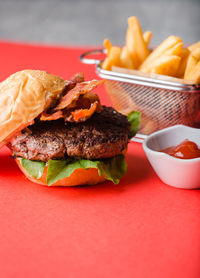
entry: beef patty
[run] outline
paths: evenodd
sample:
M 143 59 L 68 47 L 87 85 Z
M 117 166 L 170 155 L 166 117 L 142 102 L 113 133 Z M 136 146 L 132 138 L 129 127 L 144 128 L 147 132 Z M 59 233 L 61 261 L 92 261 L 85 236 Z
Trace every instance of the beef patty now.
M 26 158 L 32 160 L 47 161 L 51 159 L 64 159 L 68 156 L 70 157 L 92 159 L 100 159 L 112 157 L 119 154 L 126 148 L 128 141 L 128 134 L 130 129 L 130 125 L 125 116 L 116 111 L 112 108 L 103 106 L 103 110 L 99 113 L 95 113 L 91 118 L 84 122 L 78 123 L 67 123 L 62 120 L 59 120 L 47 122 L 41 122 L 39 121 L 25 129 L 21 133 L 21 134 L 12 139 L 8 146 L 12 151 L 14 155 Z

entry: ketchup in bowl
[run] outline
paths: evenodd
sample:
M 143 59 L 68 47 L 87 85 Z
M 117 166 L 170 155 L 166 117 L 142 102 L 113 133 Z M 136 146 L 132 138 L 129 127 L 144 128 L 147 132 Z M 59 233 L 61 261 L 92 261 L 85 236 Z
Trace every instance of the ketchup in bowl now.
M 187 139 L 180 143 L 179 145 L 166 148 L 167 149 L 160 150 L 160 152 L 163 152 L 168 154 L 176 158 L 184 159 L 188 159 L 199 158 L 200 156 L 200 150 L 197 145 L 197 144 Z

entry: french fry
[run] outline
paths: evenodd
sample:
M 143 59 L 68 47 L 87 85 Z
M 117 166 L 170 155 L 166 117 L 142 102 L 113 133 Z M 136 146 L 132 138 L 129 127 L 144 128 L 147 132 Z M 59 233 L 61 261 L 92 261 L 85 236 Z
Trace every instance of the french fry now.
M 126 36 L 126 44 L 127 48 L 131 55 L 134 62 L 135 67 L 139 67 L 140 64 L 146 59 L 149 54 L 149 51 L 147 46 L 143 38 L 142 30 L 141 29 L 138 19 L 135 17 L 129 17 L 128 20 L 128 28 Z
M 110 51 L 112 47 L 112 45 L 109 39 L 104 39 L 104 47 L 106 48 L 108 56 L 110 53 Z
M 182 53 L 183 42 L 179 42 L 172 47 L 165 51 L 163 55 L 173 55 L 180 56 Z
M 182 48 L 182 51 L 180 55 L 178 56 L 181 57 L 181 60 L 178 70 L 176 74 L 176 77 L 181 78 L 185 77 L 184 76 L 185 71 L 187 63 L 187 62 L 190 52 L 191 51 L 187 48 Z
M 200 48 L 198 48 L 196 49 L 190 53 L 189 57 L 188 58 L 186 67 L 184 77 L 184 79 L 189 80 L 192 78 L 192 72 L 198 62 L 200 58 Z
M 198 48 L 197 48 L 191 52 L 191 54 L 198 62 L 200 59 L 200 47 Z
M 164 55 L 162 56 L 161 56 L 152 62 L 151 67 L 147 69 L 149 70 L 142 69 L 143 72 L 147 72 L 157 74 L 159 74 L 171 76 L 175 76 L 179 66 L 181 59 L 180 57 L 175 55 L 171 55 L 167 56 L 168 55 Z
M 157 60 L 162 61 L 164 60 L 160 57 L 170 56 L 174 56 L 172 55 L 179 56 L 180 56 L 182 52 L 182 48 L 183 44 L 184 43 L 180 42 L 176 44 L 172 47 L 166 50 L 166 51 L 156 58 L 152 60 L 149 60 L 151 61 L 140 69 L 140 70 L 144 72 L 152 72 L 151 70 L 153 66 L 154 65 Z M 172 76 L 171 74 L 170 76 Z
M 104 60 L 102 64 L 102 68 L 106 70 L 111 70 L 112 68 L 112 66 L 120 66 L 120 57 L 121 51 L 120 47 L 112 46 L 109 53 L 108 57 Z
M 191 52 L 198 48 L 200 48 L 200 41 L 197 42 L 189 46 L 188 48 Z
M 200 82 L 200 60 L 196 65 L 192 72 L 192 80 L 195 84 L 199 84 Z
M 193 81 L 195 83 L 199 83 L 200 81 L 200 48 L 196 48 L 195 50 L 191 52 L 188 58 L 188 59 L 184 76 L 184 79 L 189 81 Z
M 185 72 L 184 77 L 185 80 L 191 80 L 192 76 L 191 75 L 192 71 L 196 65 L 197 63 L 196 59 L 191 55 L 189 55 L 187 63 Z
M 152 32 L 150 31 L 145 31 L 143 34 L 143 38 L 148 48 L 148 46 L 152 37 Z
M 130 69 L 134 69 L 135 67 L 134 68 L 134 63 L 130 53 L 125 45 L 122 49 L 120 57 L 120 63 L 122 67 Z
M 136 48 L 136 43 L 132 34 L 132 32 L 130 28 L 128 28 L 126 34 L 126 45 L 127 49 L 129 52 L 131 56 L 131 58 L 134 62 L 135 67 L 138 67 L 140 63 L 139 59 L 137 55 Z
M 200 62 L 198 62 L 189 74 L 183 78 L 187 81 L 189 81 L 195 84 L 199 84 L 200 82 Z
M 178 37 L 174 36 L 170 36 L 161 43 L 147 58 L 142 64 L 140 67 L 140 70 L 145 70 L 147 66 L 147 65 L 152 63 L 152 61 L 156 59 L 162 55 L 167 51 L 171 51 L 169 50 L 173 48 L 173 47 L 179 43 L 182 43 L 182 40 Z
M 112 69 L 112 65 L 110 60 L 108 56 L 106 59 L 105 57 L 105 59 L 102 64 L 102 66 L 101 64 L 102 69 L 107 70 L 111 70 Z

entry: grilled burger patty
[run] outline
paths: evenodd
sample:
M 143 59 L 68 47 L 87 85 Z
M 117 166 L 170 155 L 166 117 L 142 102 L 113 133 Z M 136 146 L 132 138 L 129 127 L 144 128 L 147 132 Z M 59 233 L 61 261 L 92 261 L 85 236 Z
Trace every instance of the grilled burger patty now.
M 78 123 L 67 123 L 62 120 L 51 121 L 47 122 L 41 122 L 39 121 L 25 129 L 21 133 L 21 134 L 12 139 L 8 146 L 12 151 L 14 155 L 26 158 L 32 160 L 47 161 L 51 159 L 64 159 L 68 156 L 77 158 L 96 159 L 100 159 L 112 157 L 119 154 L 126 148 L 128 141 L 128 136 L 130 128 L 130 125 L 126 117 L 110 107 L 103 106 L 103 110 L 99 113 L 95 113 L 91 118 L 84 122 Z

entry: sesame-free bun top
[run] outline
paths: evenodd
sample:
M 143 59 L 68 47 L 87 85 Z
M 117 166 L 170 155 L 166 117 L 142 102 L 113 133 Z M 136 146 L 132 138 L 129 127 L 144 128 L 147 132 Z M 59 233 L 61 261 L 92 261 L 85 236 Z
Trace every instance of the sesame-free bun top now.
M 27 126 L 41 113 L 45 110 L 49 108 L 55 99 L 59 97 L 65 87 L 65 81 L 61 78 L 43 71 L 37 70 L 24 70 L 14 74 L 9 77 L 4 81 L 0 83 L 0 146 L 6 143 L 13 135 L 21 130 Z

